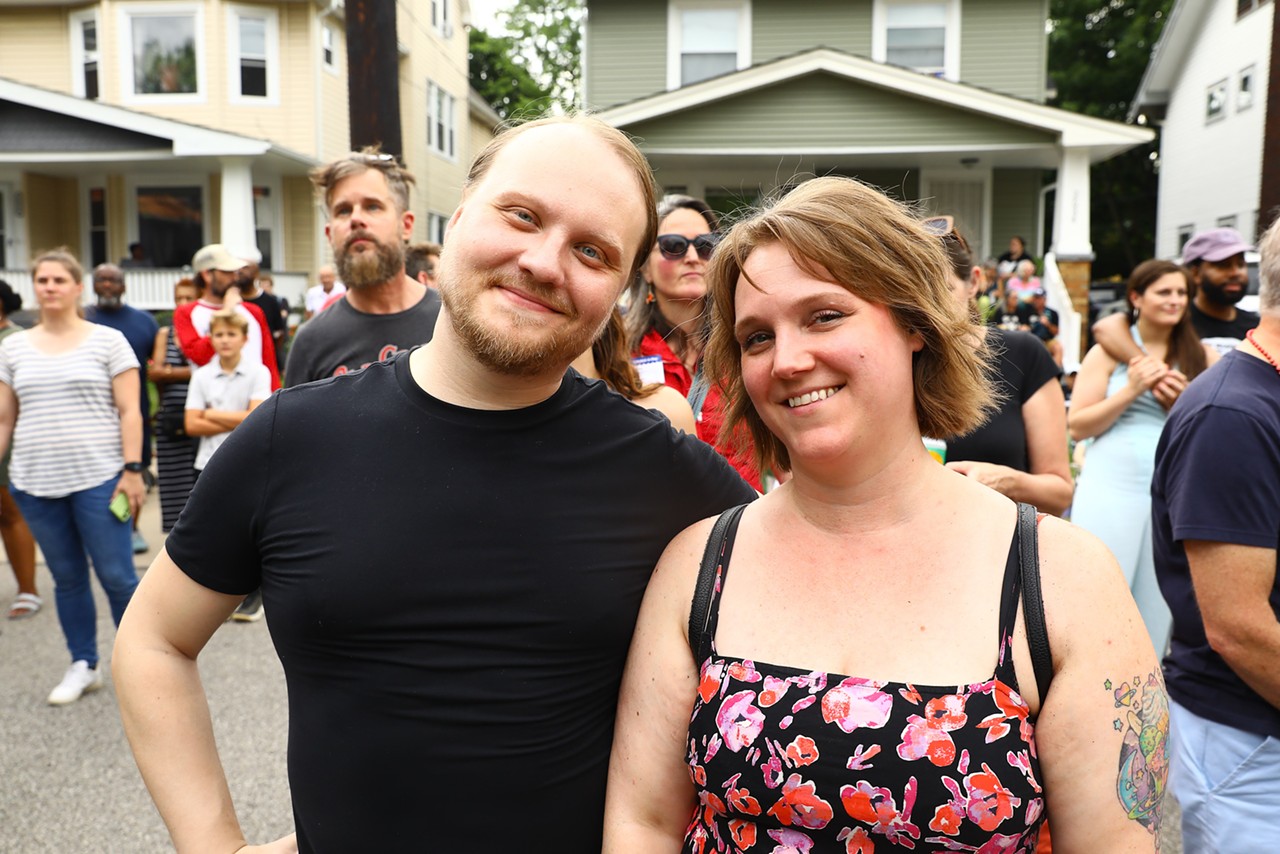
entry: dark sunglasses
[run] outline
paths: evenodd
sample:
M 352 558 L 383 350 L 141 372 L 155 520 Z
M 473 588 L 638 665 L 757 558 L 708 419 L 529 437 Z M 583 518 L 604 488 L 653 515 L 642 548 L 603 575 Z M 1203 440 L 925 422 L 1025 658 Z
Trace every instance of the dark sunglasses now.
M 678 234 L 659 235 L 656 239 L 657 246 L 664 257 L 674 260 L 684 258 L 691 243 L 702 260 L 709 260 L 720 239 L 719 235 L 712 233 L 705 233 L 690 239 Z
M 955 227 L 955 219 L 951 216 L 934 216 L 921 221 L 922 227 L 931 234 L 943 239 L 955 239 L 966 252 L 970 251 L 967 242 Z

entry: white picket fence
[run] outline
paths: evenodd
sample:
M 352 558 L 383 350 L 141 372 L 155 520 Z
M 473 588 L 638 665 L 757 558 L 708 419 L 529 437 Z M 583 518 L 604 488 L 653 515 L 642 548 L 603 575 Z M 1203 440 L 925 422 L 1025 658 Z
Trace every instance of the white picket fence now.
M 174 309 L 173 286 L 178 280 L 192 275 L 190 270 L 150 268 L 125 269 L 126 302 L 136 308 L 153 311 Z M 308 275 L 304 273 L 272 271 L 275 295 L 286 298 L 292 307 L 301 307 L 309 281 Z M 24 309 L 35 310 L 37 306 L 32 285 L 32 278 L 29 270 L 0 269 L 0 277 L 22 296 Z M 84 301 L 86 305 L 94 302 L 90 276 L 86 272 Z

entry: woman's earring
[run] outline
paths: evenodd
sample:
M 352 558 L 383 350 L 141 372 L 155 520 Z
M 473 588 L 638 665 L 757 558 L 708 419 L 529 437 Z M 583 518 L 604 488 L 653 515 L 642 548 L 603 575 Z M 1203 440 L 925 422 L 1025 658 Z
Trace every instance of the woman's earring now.
M 650 288 L 645 298 L 645 304 L 651 304 L 656 301 L 656 297 L 654 292 L 652 288 Z

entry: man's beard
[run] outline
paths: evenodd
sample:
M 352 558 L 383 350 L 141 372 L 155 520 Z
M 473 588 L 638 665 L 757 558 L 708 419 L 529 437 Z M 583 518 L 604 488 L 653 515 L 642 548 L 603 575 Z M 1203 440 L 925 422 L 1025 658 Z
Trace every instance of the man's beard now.
M 405 252 L 403 244 L 397 241 L 389 245 L 381 243 L 366 232 L 356 232 L 349 236 L 343 245 L 335 248 L 335 264 L 340 278 L 347 288 L 358 289 L 382 285 L 392 280 L 404 268 Z M 356 240 L 365 240 L 372 244 L 374 251 L 351 252 L 350 247 Z
M 1223 286 L 1210 283 L 1206 277 L 1201 280 L 1199 287 L 1204 293 L 1207 300 L 1216 305 L 1226 307 L 1233 306 L 1244 297 L 1246 288 L 1241 287 L 1234 295 L 1226 291 Z
M 552 289 L 539 285 L 526 277 L 515 278 L 492 275 L 487 277 L 477 276 L 470 282 L 447 281 L 441 275 L 439 289 L 444 307 L 459 338 L 482 365 L 498 373 L 519 376 L 533 376 L 552 370 L 564 370 L 589 347 L 608 321 L 608 314 L 594 329 L 581 325 L 579 313 Z M 545 332 L 541 335 L 504 334 L 495 328 L 476 305 L 480 295 L 509 281 L 514 288 L 555 307 L 567 323 L 557 330 Z M 538 318 L 512 312 L 516 332 L 536 332 L 542 324 Z
M 115 311 L 122 307 L 123 303 L 122 297 L 116 296 L 99 296 L 97 302 L 97 308 L 109 311 Z

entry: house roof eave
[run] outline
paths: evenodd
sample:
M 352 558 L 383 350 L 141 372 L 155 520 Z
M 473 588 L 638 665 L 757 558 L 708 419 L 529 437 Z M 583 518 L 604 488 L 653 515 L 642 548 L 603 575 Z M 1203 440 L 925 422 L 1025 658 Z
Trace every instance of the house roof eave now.
M 1136 121 L 1138 116 L 1150 108 L 1167 104 L 1173 87 L 1195 40 L 1202 28 L 1204 17 L 1211 5 L 1207 0 L 1175 0 L 1161 35 L 1154 48 L 1128 113 L 1128 122 Z
M 671 91 L 660 93 L 600 112 L 600 119 L 622 128 L 817 72 L 824 72 L 895 92 L 905 96 L 942 104 L 1060 135 L 1062 145 L 1075 148 L 1114 145 L 1130 147 L 1154 140 L 1153 131 L 1073 113 L 969 85 L 930 77 L 911 70 L 882 63 L 827 48 L 820 47 Z

